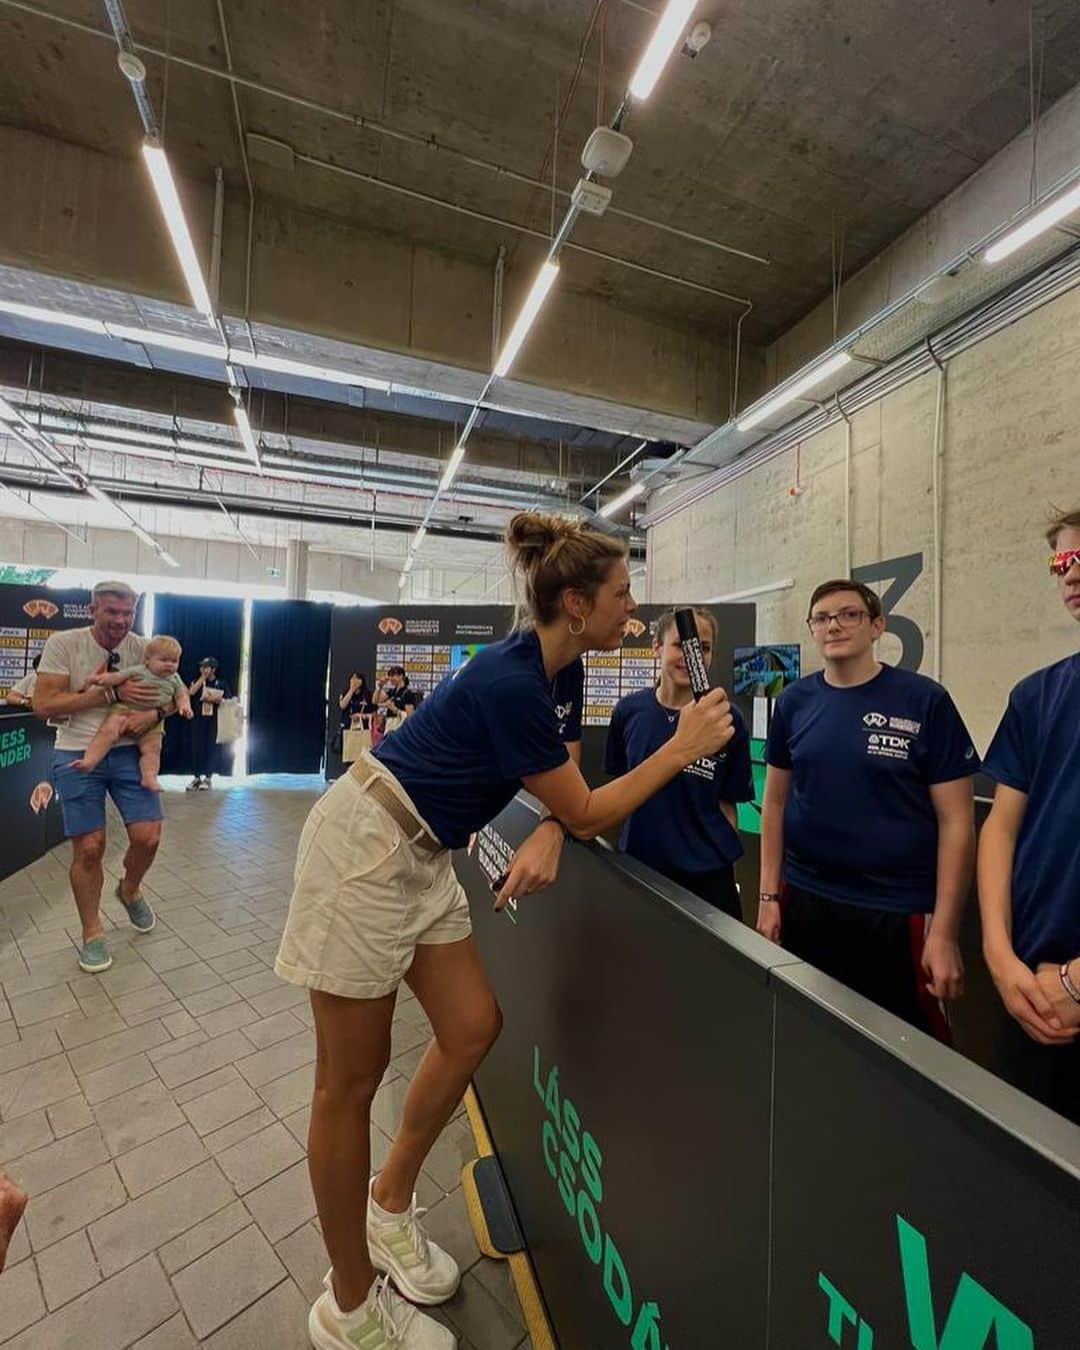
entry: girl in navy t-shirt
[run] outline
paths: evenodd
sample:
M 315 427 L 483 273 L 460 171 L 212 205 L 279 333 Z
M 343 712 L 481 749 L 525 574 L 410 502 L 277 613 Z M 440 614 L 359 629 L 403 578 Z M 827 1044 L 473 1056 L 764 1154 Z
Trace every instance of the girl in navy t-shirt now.
M 724 750 L 688 766 L 623 822 L 619 848 L 735 918 L 742 918 L 733 866 L 743 851 L 737 831 L 736 803 L 754 800 L 749 738 L 742 716 L 733 709 L 734 736 Z M 656 751 L 674 734 L 681 709 L 693 700 L 673 608 L 659 618 L 652 647 L 660 662 L 660 678 L 657 687 L 636 691 L 622 699 L 613 711 L 605 752 L 605 772 L 620 777 Z M 694 609 L 705 662 L 711 664 L 716 628 L 714 616 L 706 609 Z
M 580 724 L 583 652 L 618 648 L 634 606 L 623 544 L 572 522 L 525 512 L 512 518 L 507 538 L 511 564 L 524 584 L 529 625 L 481 651 L 439 686 L 391 736 L 353 765 L 313 808 L 300 839 L 292 901 L 275 970 L 287 980 L 310 987 L 318 1050 L 308 1152 L 312 1185 L 333 1270 L 309 1320 L 313 1341 L 324 1346 L 392 1338 L 405 1350 L 451 1348 L 452 1335 L 404 1301 L 372 1270 L 386 1272 L 412 1304 L 434 1304 L 452 1297 L 461 1276 L 452 1257 L 426 1238 L 418 1224 L 413 1192 L 423 1162 L 498 1032 L 501 1016 L 471 937 L 467 900 L 454 872 L 450 855 L 505 807 L 523 784 L 551 814 L 515 854 L 496 904 L 529 894 L 554 879 L 565 830 L 588 839 L 614 826 L 689 765 L 723 751 L 734 732 L 723 690 L 683 709 L 672 738 L 625 776 L 590 790 L 567 746 Z M 435 1035 L 406 1094 L 401 1128 L 380 1174 L 369 1187 L 369 1108 L 389 1059 L 396 989 L 406 979 L 431 1021 Z

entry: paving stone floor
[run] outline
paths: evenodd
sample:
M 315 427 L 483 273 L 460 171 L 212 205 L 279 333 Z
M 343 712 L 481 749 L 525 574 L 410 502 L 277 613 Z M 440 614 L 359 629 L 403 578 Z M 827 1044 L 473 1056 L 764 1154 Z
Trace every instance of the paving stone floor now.
M 308 1345 L 305 1317 L 328 1265 L 308 1181 L 305 1150 L 315 1044 L 306 992 L 280 981 L 271 970 L 287 906 L 297 837 L 321 780 L 270 776 L 204 793 L 167 792 L 164 845 L 144 887 L 159 916 L 152 934 L 135 935 L 115 897 L 104 902 L 115 964 L 104 975 L 84 975 L 76 965 L 77 919 L 68 887 L 66 845 L 0 885 L 0 1164 L 31 1194 L 31 1202 L 0 1279 L 0 1342 L 6 1350 L 300 1350 Z M 430 1156 L 418 1190 L 429 1231 L 467 1270 L 460 1292 L 440 1313 L 459 1334 L 461 1350 L 514 1350 L 528 1345 L 506 1267 L 479 1256 L 459 1185 L 461 1167 L 475 1152 L 468 1123 L 460 1110 Z M 393 1060 L 376 1099 L 372 1132 L 374 1166 L 384 1157 L 407 1082 L 429 1034 L 417 1001 L 403 991 L 393 1026 Z M 114 890 L 125 836 L 111 816 L 105 896 Z

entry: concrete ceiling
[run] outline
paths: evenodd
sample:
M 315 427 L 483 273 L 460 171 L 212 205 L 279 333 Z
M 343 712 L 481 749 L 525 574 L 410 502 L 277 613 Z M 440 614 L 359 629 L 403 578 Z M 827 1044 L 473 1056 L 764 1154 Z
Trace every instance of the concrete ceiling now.
M 582 222 L 575 241 L 753 302 L 746 338 L 770 342 L 829 289 L 834 228 L 843 233 L 845 270 L 856 269 L 1020 132 L 1029 118 L 1028 5 L 1017 0 L 830 0 L 702 0 L 696 14 L 714 22 L 715 39 L 695 61 L 680 60 L 627 126 L 637 148 L 617 187 L 616 205 L 641 216 L 768 259 L 768 266 L 616 216 Z M 229 0 L 224 5 L 244 127 L 309 157 L 288 171 L 252 160 L 258 192 L 306 209 L 473 257 L 489 258 L 501 242 L 536 258 L 540 242 L 320 167 L 333 164 L 546 233 L 550 222 L 550 194 L 462 161 L 462 154 L 548 181 L 556 104 L 573 94 L 560 124 L 556 182 L 572 187 L 581 146 L 602 109 L 609 115 L 649 34 L 659 0 L 602 4 L 577 81 L 574 73 L 596 0 L 335 0 L 291 5 Z M 10 55 L 0 80 L 0 121 L 116 156 L 131 156 L 139 126 L 110 41 L 6 5 L 0 9 L 0 48 Z M 229 83 L 178 61 L 225 70 L 222 34 L 213 0 L 142 0 L 129 14 L 136 40 L 180 59 L 147 58 L 152 101 L 164 114 L 167 144 L 181 171 L 206 182 L 220 164 L 232 186 L 244 183 Z M 566 266 L 574 286 L 690 324 L 724 327 L 740 308 L 713 295 L 573 253 Z M 1080 80 L 1080 7 L 1065 0 L 1037 3 L 1037 39 L 1046 42 L 1041 95 L 1046 106 Z M 48 0 L 39 8 L 106 32 L 98 0 Z M 296 103 L 296 99 L 379 123 L 380 132 Z M 462 152 L 425 148 L 395 132 Z
M 270 446 L 323 494 L 329 461 L 340 460 L 361 480 L 341 487 L 341 511 L 370 512 L 370 492 L 398 499 L 386 521 L 390 557 L 436 483 L 456 433 L 491 369 L 495 256 L 505 250 L 507 319 L 512 317 L 580 171 L 579 152 L 592 127 L 613 113 L 663 0 L 132 0 L 127 14 L 200 252 L 208 257 L 214 170 L 225 174 L 221 301 L 225 340 L 390 383 L 388 393 L 245 371 Z M 496 381 L 442 522 L 447 549 L 464 513 L 473 512 L 474 547 L 489 547 L 514 502 L 576 506 L 581 493 L 645 440 L 649 458 L 700 441 L 732 412 L 735 321 L 742 316 L 741 405 L 764 380 L 763 349 L 829 294 L 837 261 L 849 276 L 980 168 L 1029 124 L 1032 34 L 1043 109 L 1080 82 L 1080 4 L 1062 0 L 750 0 L 700 0 L 694 16 L 713 23 L 714 39 L 696 59 L 677 58 L 648 103 L 633 108 L 624 127 L 636 144 L 606 217 L 578 221 L 557 290 L 509 379 Z M 142 131 L 100 0 L 0 0 L 0 167 L 14 191 L 0 219 L 0 298 L 183 335 L 198 330 L 137 158 Z M 224 363 L 0 313 L 0 383 L 12 398 L 35 375 L 34 410 L 132 426 L 199 424 L 208 464 L 229 451 Z M 140 455 L 132 443 L 94 452 L 110 478 L 178 510 L 202 481 L 199 468 Z M 27 486 L 32 470 L 5 452 Z M 236 511 L 253 485 L 235 484 Z M 398 475 L 393 493 L 375 471 Z

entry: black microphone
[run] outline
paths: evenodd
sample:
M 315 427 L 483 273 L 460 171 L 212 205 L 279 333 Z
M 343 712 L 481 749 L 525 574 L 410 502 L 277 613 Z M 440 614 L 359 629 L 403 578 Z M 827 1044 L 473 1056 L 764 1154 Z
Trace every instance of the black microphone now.
M 707 668 L 693 610 L 687 608 L 675 610 L 675 621 L 680 640 L 683 656 L 689 676 L 692 694 L 695 701 L 703 697 L 710 689 Z

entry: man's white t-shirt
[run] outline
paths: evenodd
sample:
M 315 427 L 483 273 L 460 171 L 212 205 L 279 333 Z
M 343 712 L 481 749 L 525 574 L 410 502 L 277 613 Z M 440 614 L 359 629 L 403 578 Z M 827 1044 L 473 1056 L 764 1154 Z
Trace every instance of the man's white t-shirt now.
M 31 671 L 13 684 L 9 692 L 18 693 L 28 698 L 32 697 L 36 681 L 36 671 Z
M 104 669 L 109 657 L 108 650 L 100 647 L 93 637 L 91 627 L 56 632 L 49 637 L 42 652 L 37 675 L 63 675 L 68 677 L 70 692 L 80 692 L 91 677 Z M 57 724 L 55 749 L 69 751 L 85 751 L 107 715 L 110 708 L 103 703 L 101 707 L 95 707 L 70 715 Z M 130 632 L 115 649 L 119 656 L 119 669 L 142 664 L 147 639 Z M 116 744 L 124 745 L 135 744 L 131 737 L 122 737 Z

